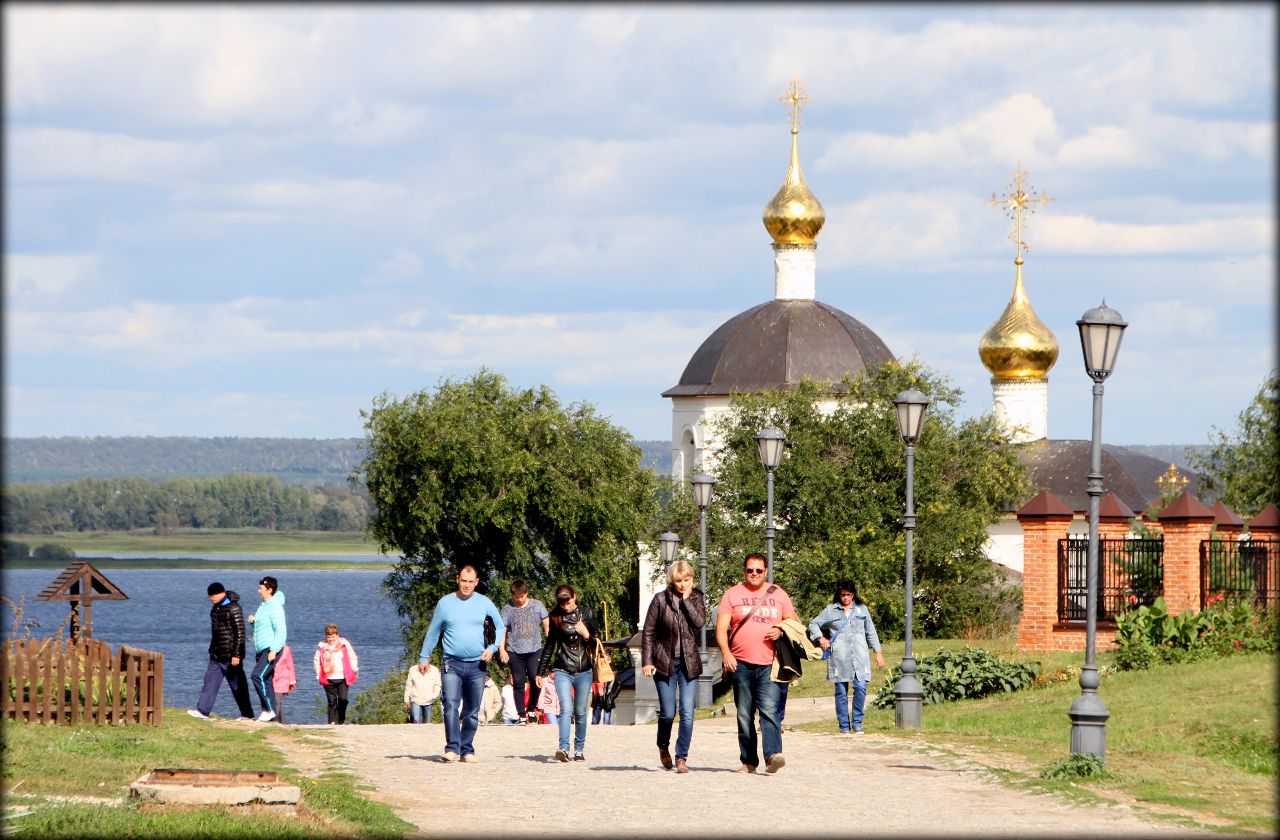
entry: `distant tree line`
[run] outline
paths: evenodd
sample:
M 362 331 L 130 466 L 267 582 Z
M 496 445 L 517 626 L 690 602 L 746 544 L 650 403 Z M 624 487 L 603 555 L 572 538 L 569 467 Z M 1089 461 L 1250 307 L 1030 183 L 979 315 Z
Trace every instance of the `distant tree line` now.
M 285 484 L 274 476 L 239 473 L 205 478 L 175 478 L 158 481 L 139 477 L 107 478 L 83 478 L 48 484 L 9 484 L 4 487 L 2 523 L 4 533 L 47 534 L 63 531 L 129 530 L 150 528 L 161 533 L 178 528 L 229 528 L 252 527 L 287 530 L 357 531 L 365 528 L 370 508 L 367 493 L 344 484 L 326 484 L 315 488 Z

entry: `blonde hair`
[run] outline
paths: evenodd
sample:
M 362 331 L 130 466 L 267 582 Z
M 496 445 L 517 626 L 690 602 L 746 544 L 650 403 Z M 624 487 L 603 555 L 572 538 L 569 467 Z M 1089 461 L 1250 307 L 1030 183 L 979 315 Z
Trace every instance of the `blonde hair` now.
M 691 564 L 683 560 L 676 560 L 669 566 L 667 576 L 667 583 L 672 584 L 677 580 L 686 577 L 693 578 L 693 568 Z

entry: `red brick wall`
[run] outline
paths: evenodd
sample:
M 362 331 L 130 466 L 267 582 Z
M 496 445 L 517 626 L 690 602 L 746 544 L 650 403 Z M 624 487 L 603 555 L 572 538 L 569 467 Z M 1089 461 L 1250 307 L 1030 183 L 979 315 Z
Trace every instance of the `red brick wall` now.
M 1213 525 L 1213 519 L 1196 519 L 1189 518 L 1163 521 L 1164 541 L 1163 559 L 1164 571 L 1164 598 L 1169 612 L 1175 614 L 1200 610 L 1200 564 L 1199 553 L 1201 541 L 1208 539 Z
M 1024 651 L 1074 649 L 1058 647 L 1053 628 L 1057 620 L 1058 563 L 1057 554 L 1058 541 L 1066 536 L 1068 527 L 1073 517 L 1069 515 L 1033 516 L 1018 515 L 1024 537 L 1023 576 L 1023 608 L 1018 630 L 1018 649 Z M 1083 635 L 1079 646 L 1083 650 Z

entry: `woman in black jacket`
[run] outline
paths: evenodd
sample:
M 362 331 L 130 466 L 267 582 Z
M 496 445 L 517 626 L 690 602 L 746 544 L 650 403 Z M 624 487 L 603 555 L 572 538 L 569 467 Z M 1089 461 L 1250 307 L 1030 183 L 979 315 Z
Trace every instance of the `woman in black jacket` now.
M 562 762 L 569 762 L 570 709 L 575 729 L 573 760 L 583 762 L 592 682 L 592 653 L 596 640 L 596 630 L 589 612 L 577 605 L 575 589 L 565 583 L 556 588 L 556 606 L 549 612 L 549 632 L 538 667 L 537 685 L 541 688 L 550 673 L 560 702 L 561 712 L 558 719 L 559 742 L 556 759 Z
M 687 758 L 691 742 L 696 695 L 696 680 L 703 670 L 698 632 L 706 622 L 705 595 L 693 585 L 693 569 L 689 563 L 680 560 L 671 564 L 667 575 L 668 587 L 651 601 L 642 630 L 642 670 L 644 675 L 654 678 L 659 698 L 657 742 L 661 764 L 666 769 L 672 769 L 673 763 L 669 748 L 678 692 L 681 722 L 678 733 L 674 765 L 677 773 L 688 773 Z

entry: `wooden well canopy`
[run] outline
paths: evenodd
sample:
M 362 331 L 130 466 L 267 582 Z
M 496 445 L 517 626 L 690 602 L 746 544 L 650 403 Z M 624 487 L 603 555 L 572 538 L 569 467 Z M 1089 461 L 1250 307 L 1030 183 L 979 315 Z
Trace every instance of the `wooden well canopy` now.
M 92 637 L 91 607 L 95 600 L 127 600 L 128 596 L 106 577 L 87 560 L 77 560 L 71 564 L 37 596 L 37 600 L 48 601 L 69 601 L 71 605 L 71 616 L 70 633 L 72 640 Z M 82 603 L 84 607 L 82 618 L 79 609 Z

